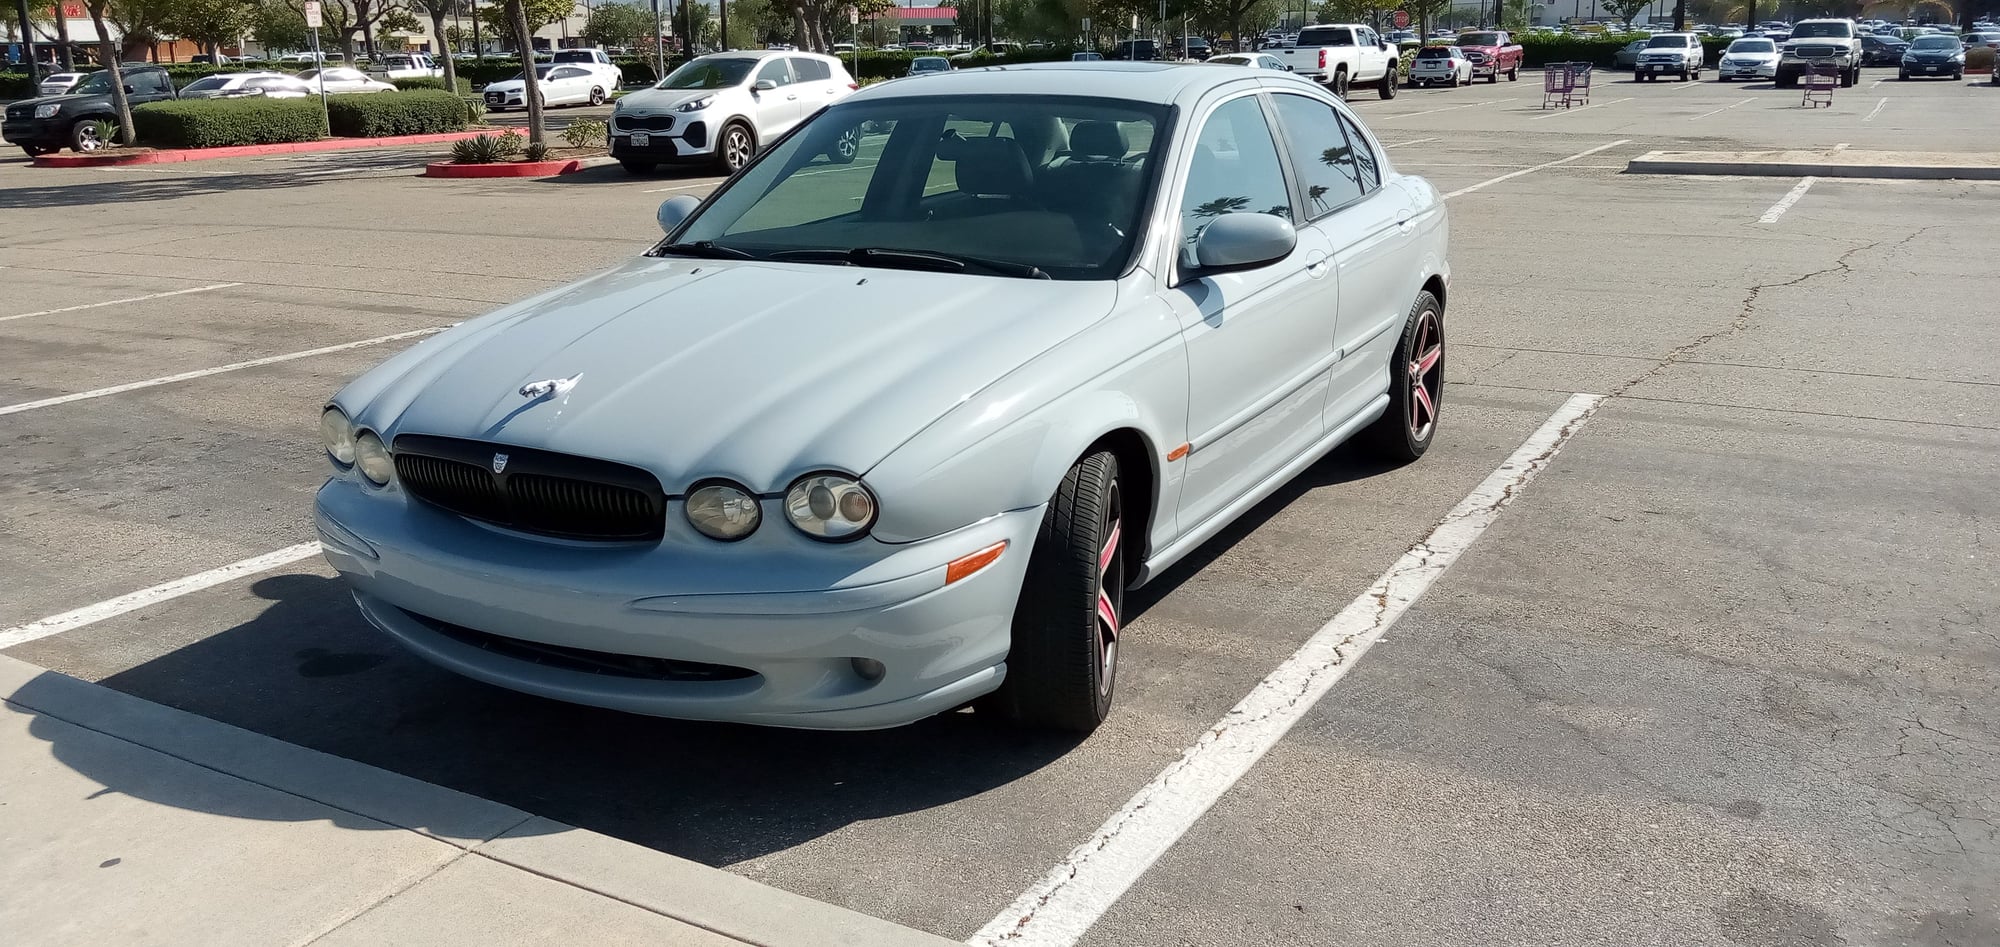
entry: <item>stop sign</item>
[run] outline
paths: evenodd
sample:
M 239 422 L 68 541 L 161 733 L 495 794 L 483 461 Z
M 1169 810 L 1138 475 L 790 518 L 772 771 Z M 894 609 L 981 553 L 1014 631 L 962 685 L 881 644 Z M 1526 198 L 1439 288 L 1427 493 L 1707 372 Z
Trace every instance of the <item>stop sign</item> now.
M 1410 20 L 1409 13 L 1405 10 L 1396 10 L 1393 16 L 1393 22 L 1396 28 L 1401 29 L 1408 27 Z

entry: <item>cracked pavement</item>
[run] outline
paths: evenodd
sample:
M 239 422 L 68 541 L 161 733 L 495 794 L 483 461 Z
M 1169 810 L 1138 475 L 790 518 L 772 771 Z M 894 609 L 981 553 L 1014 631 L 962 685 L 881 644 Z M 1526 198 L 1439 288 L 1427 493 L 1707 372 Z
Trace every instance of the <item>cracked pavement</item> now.
M 1911 83 L 1844 91 L 1830 110 L 1750 86 L 1607 83 L 1599 107 L 1539 122 L 1530 81 L 1355 102 L 1398 164 L 1450 192 L 1625 138 L 1631 143 L 1456 197 L 1442 437 L 1421 464 L 1392 470 L 1339 450 L 1127 603 L 1131 623 L 1116 714 L 1086 743 L 997 729 L 963 713 L 880 734 L 807 734 L 641 719 L 502 693 L 429 668 L 367 629 L 330 573 L 312 561 L 8 650 L 12 656 L 302 745 L 370 763 L 958 939 L 986 924 L 1194 745 L 1337 612 L 1373 593 L 1377 619 L 1398 605 L 1378 580 L 1401 559 L 1430 569 L 1421 540 L 1574 392 L 1607 395 L 1462 556 L 1284 738 L 1082 938 L 1091 947 L 1202 945 L 2000 945 L 2000 662 L 1991 522 L 2000 484 L 2000 320 L 1991 319 L 1994 183 L 1820 181 L 1773 226 L 1755 221 L 1796 179 L 1627 177 L 1623 160 L 1654 148 L 1976 148 L 1964 116 L 1993 99 L 1981 88 Z M 0 276 L 18 313 L 230 281 L 235 289 L 0 323 L 0 403 L 441 325 L 613 263 L 652 238 L 659 188 L 700 194 L 701 179 L 592 173 L 557 182 L 429 182 L 390 173 L 293 179 L 250 161 L 154 173 L 34 172 L 0 160 Z M 319 472 L 310 423 L 325 393 L 389 353 L 385 345 L 0 418 L 0 628 L 299 542 Z

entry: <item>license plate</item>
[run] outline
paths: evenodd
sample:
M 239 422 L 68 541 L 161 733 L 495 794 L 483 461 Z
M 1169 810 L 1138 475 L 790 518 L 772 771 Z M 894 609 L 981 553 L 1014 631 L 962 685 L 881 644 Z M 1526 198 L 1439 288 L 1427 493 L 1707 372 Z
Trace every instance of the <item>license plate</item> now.
M 1924 68 L 1926 72 L 1935 73 L 1941 71 L 1941 67 L 1935 66 L 1929 66 Z
M 1668 71 L 1669 67 L 1665 65 L 1651 65 L 1650 70 L 1657 72 L 1664 72 Z
M 634 132 L 631 137 L 631 144 L 635 147 L 648 147 L 650 143 L 650 135 L 645 132 Z

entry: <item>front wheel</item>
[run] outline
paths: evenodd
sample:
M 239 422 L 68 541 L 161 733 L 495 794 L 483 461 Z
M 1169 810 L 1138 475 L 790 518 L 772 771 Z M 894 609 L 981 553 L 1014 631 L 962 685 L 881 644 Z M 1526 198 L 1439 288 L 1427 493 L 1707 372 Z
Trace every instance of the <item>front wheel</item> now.
M 78 120 L 72 127 L 69 138 L 70 144 L 73 150 L 82 154 L 94 153 L 110 146 L 112 142 L 99 134 L 100 119 L 93 119 Z
M 859 128 L 851 128 L 841 132 L 837 137 L 833 146 L 828 152 L 828 156 L 835 164 L 849 164 L 853 162 L 858 154 L 860 133 Z
M 24 145 L 20 146 L 27 156 L 32 158 L 52 153 L 59 150 L 58 148 L 46 146 L 34 145 Z
M 733 123 L 725 127 L 718 143 L 718 162 L 725 173 L 732 174 L 739 170 L 748 163 L 754 152 L 754 143 L 747 128 L 738 123 Z
M 1379 99 L 1387 100 L 1395 98 L 1397 94 L 1396 69 L 1392 66 L 1379 81 L 1378 88 Z
M 1412 462 L 1427 452 L 1436 432 L 1442 400 L 1445 360 L 1442 304 L 1428 291 L 1418 293 L 1398 344 L 1391 367 L 1390 402 L 1384 415 L 1368 428 L 1365 435 L 1382 457 L 1395 462 Z
M 1518 64 L 1508 71 L 1508 81 L 1514 82 L 1519 80 L 1520 68 Z
M 1107 716 L 1114 694 L 1127 573 L 1125 547 L 1137 525 L 1124 523 L 1118 461 L 1110 451 L 1097 451 L 1079 460 L 1067 472 L 1048 505 L 1029 558 L 1013 620 L 1005 683 L 983 704 L 1020 723 L 1084 733 L 1094 730 Z
M 1494 72 L 1493 72 L 1487 77 L 1489 84 L 1496 84 L 1499 80 L 1500 74 L 1496 65 Z

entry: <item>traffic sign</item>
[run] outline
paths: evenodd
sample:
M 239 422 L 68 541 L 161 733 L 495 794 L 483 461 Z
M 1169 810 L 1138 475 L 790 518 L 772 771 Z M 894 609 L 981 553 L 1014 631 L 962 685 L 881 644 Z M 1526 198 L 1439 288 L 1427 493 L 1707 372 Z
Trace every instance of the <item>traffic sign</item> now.
M 1393 22 L 1396 28 L 1401 29 L 1408 27 L 1410 20 L 1409 13 L 1405 10 L 1396 10 L 1393 15 Z
M 847 17 L 850 25 L 857 25 L 859 21 L 858 8 L 851 5 L 846 8 Z
M 307 0 L 304 4 L 304 17 L 307 28 L 318 29 L 323 26 L 322 9 L 320 0 Z

